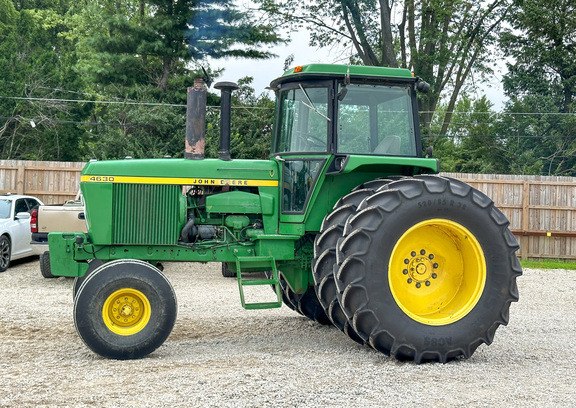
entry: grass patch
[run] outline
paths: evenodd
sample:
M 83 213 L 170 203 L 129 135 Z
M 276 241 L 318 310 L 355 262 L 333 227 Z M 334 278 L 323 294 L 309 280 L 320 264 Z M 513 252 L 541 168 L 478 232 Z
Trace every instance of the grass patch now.
M 541 260 L 521 260 L 520 263 L 523 268 L 540 269 L 557 269 L 576 270 L 576 262 L 572 261 L 568 261 L 553 259 L 543 259 Z

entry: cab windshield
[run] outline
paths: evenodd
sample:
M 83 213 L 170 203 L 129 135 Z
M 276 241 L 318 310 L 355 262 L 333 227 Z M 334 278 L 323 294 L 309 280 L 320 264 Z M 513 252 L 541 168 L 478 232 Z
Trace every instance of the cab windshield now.
M 295 88 L 280 92 L 280 116 L 278 124 L 280 132 L 275 151 L 280 152 L 304 152 L 319 153 L 327 151 L 327 141 L 330 119 L 329 120 L 328 88 L 299 84 Z

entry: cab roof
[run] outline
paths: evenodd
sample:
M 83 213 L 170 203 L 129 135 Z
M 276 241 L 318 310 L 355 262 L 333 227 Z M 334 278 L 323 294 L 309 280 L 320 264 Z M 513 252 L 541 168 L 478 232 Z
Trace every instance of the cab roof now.
M 416 80 L 409 69 L 385 67 L 331 64 L 310 64 L 308 65 L 296 66 L 286 71 L 281 77 L 277 78 L 271 82 L 270 87 L 275 88 L 285 82 L 290 82 L 299 80 L 320 79 L 332 78 L 342 76 L 343 78 L 349 75 L 351 80 L 358 79 L 373 79 L 380 78 L 390 80 L 395 80 L 412 82 Z

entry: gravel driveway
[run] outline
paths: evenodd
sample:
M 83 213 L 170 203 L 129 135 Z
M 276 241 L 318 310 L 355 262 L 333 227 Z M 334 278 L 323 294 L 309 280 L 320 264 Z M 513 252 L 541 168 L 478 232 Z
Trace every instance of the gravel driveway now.
M 320 326 L 286 308 L 246 312 L 241 306 L 236 281 L 222 277 L 219 264 L 167 264 L 165 270 L 177 293 L 179 313 L 173 332 L 163 346 L 146 358 L 134 361 L 106 360 L 92 353 L 76 335 L 72 315 L 72 279 L 45 279 L 40 276 L 38 260 L 33 259 L 16 263 L 0 276 L 0 407 L 58 406 L 83 407 L 376 407 L 498 407 L 572 407 L 576 405 L 576 271 L 527 269 L 518 280 L 521 302 L 512 304 L 510 324 L 498 330 L 493 345 L 479 347 L 471 359 L 442 364 L 424 364 L 402 363 L 353 342 L 335 328 Z

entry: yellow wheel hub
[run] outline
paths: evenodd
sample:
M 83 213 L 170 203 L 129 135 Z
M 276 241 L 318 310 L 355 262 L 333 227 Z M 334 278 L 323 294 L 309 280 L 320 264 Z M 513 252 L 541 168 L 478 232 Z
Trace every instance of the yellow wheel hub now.
M 399 307 L 409 316 L 416 321 L 428 325 L 446 325 L 457 321 L 467 315 L 475 307 L 483 292 L 486 279 L 486 263 L 482 249 L 476 238 L 463 226 L 455 222 L 443 219 L 433 219 L 418 223 L 405 232 L 397 242 L 391 254 L 389 265 L 389 283 L 392 294 Z
M 120 335 L 127 336 L 135 334 L 142 330 L 148 324 L 151 314 L 151 309 L 149 301 L 143 293 L 135 289 L 127 288 L 123 288 L 112 293 L 106 300 L 103 307 L 102 314 L 104 322 L 108 328 L 113 332 Z

